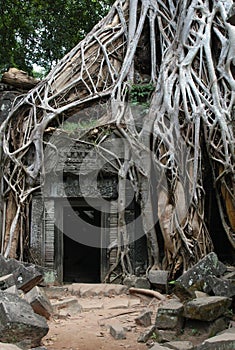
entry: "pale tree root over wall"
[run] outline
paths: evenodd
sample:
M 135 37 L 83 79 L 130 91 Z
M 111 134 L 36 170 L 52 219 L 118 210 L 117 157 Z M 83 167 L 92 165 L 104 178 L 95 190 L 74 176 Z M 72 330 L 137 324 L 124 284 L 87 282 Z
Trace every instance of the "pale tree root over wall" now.
M 120 193 L 118 201 L 119 216 L 118 241 L 123 243 L 118 248 L 117 260 L 107 275 L 107 281 L 113 271 L 119 269 L 124 276 L 132 273 L 124 211 L 125 205 L 125 188 L 127 179 L 131 181 L 140 205 L 144 231 L 147 237 L 149 268 L 169 270 L 172 276 L 185 270 L 214 248 L 207 223 L 205 212 L 205 199 L 204 178 L 209 159 L 218 205 L 224 232 L 232 247 L 235 248 L 235 220 L 234 207 L 235 195 L 234 146 L 235 72 L 235 28 L 228 20 L 233 2 L 218 0 L 167 1 L 163 0 L 117 0 L 109 13 L 74 49 L 65 56 L 46 78 L 28 93 L 12 110 L 7 119 L 1 126 L 1 158 L 3 183 L 1 196 L 5 203 L 2 243 L 2 252 L 5 256 L 22 257 L 28 238 L 26 211 L 33 193 L 38 187 L 37 179 L 44 171 L 43 161 L 46 144 L 45 135 L 55 128 L 61 128 L 67 118 L 92 104 L 107 104 L 109 112 L 96 120 L 95 129 L 102 125 L 102 130 L 112 125 L 128 145 L 124 160 L 117 160 Z M 131 106 L 133 91 L 137 86 L 143 89 L 153 87 L 140 124 L 137 125 Z M 80 132 L 78 139 L 89 142 L 91 133 L 89 129 L 85 134 Z M 156 217 L 158 217 L 160 230 L 156 230 Z M 102 146 L 102 142 L 93 142 L 97 148 Z M 29 154 L 34 156 L 28 164 Z M 161 177 L 166 181 L 159 181 Z

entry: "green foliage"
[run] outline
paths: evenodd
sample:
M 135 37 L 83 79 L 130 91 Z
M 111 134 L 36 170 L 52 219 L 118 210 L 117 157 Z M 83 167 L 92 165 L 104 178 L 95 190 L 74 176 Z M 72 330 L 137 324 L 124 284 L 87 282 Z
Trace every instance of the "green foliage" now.
M 44 67 L 47 71 L 60 59 L 81 40 L 106 13 L 113 0 L 105 0 L 101 1 L 95 0 L 82 0 L 84 1 L 73 0 L 2 0 L 0 8 L 0 73 L 6 71 L 10 67 L 16 67 L 26 71 L 31 74 L 33 65 L 34 64 Z
M 130 95 L 130 101 L 133 105 L 137 105 L 140 104 L 147 107 L 149 106 L 150 99 L 153 92 L 155 88 L 153 84 L 149 83 L 147 84 L 134 84 L 131 86 Z

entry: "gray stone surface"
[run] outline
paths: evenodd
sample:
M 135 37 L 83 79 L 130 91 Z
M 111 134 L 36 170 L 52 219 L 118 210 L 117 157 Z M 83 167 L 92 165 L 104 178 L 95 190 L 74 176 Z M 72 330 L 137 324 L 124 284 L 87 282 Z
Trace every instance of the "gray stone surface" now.
M 155 324 L 157 328 L 162 329 L 176 329 L 181 328 L 183 320 L 182 313 L 183 315 L 183 304 L 177 301 L 173 300 L 172 300 L 165 303 L 158 308 L 156 318 Z
M 235 280 L 223 279 L 213 276 L 210 276 L 206 277 L 205 281 L 207 285 L 213 292 L 216 296 L 220 296 L 231 297 L 235 296 Z
M 67 286 L 67 290 L 73 295 L 79 296 L 82 297 L 103 296 L 108 296 L 126 294 L 128 290 L 127 286 L 118 284 L 105 284 L 99 283 L 101 284 L 80 283 L 74 283 L 72 284 Z
M 220 332 L 226 330 L 229 325 L 229 319 L 225 317 L 221 317 L 213 321 L 202 321 L 198 320 L 186 319 L 184 327 L 184 334 L 190 337 L 190 336 L 194 336 L 199 335 L 197 336 L 203 335 L 204 339 L 217 335 Z
M 217 296 L 209 296 L 211 297 L 202 298 L 198 298 L 190 301 L 185 304 L 184 309 L 184 316 L 187 318 L 205 321 L 212 321 L 225 314 L 228 310 L 231 305 L 231 301 L 229 298 Z
M 174 330 L 166 330 L 156 329 L 155 332 L 156 339 L 159 343 L 163 343 L 172 341 L 176 341 L 178 337 L 178 331 Z
M 32 307 L 35 313 L 36 313 L 48 319 L 49 319 L 53 311 L 52 308 L 50 301 L 47 297 L 42 288 L 37 287 L 36 285 L 34 288 L 30 290 L 26 295 L 25 293 L 25 299 Z
M 14 344 L 6 343 L 1 343 L 0 341 L 0 349 L 3 350 L 21 350 L 21 348 L 20 348 Z
M 151 287 L 149 282 L 147 278 L 145 277 L 137 277 L 134 287 L 137 288 L 150 289 L 150 287 Z
M 196 294 L 194 290 L 190 290 L 190 289 L 185 287 L 179 283 L 176 283 L 174 289 L 174 294 L 179 298 L 181 302 L 184 302 L 188 300 L 192 300 L 192 299 L 196 298 Z
M 0 276 L 8 275 L 9 273 L 9 269 L 8 269 L 6 260 L 0 253 Z
M 21 344 L 22 346 L 33 347 L 39 346 L 41 340 L 47 333 L 49 329 L 47 324 L 45 318 L 35 314 L 32 308 L 26 301 L 19 297 L 10 293 L 0 292 L 0 341 L 4 342 Z
M 194 348 L 194 346 L 192 342 L 190 341 L 176 341 L 172 342 L 168 342 L 163 345 L 170 349 L 179 350 L 193 350 Z
M 17 288 L 22 290 L 26 293 L 32 289 L 41 282 L 43 278 L 41 273 L 33 266 L 25 267 L 21 264 L 13 273 L 15 280 Z
M 152 345 L 154 346 L 149 349 L 151 350 L 159 350 L 170 349 L 162 345 L 155 343 L 157 344 Z
M 224 333 L 208 339 L 203 342 L 200 346 L 198 346 L 197 350 L 234 350 L 235 348 L 235 333 L 226 332 Z
M 118 340 L 122 339 L 126 339 L 126 333 L 124 329 L 121 325 L 117 324 L 111 324 L 110 327 L 110 333 L 114 339 Z
M 212 252 L 202 259 L 195 265 L 187 271 L 175 281 L 180 284 L 186 288 L 190 288 L 191 287 L 197 282 L 204 279 L 205 278 L 210 275 L 220 276 L 221 275 L 226 271 L 226 266 L 219 261 L 217 255 L 213 252 Z
M 160 270 L 150 270 L 148 274 L 148 278 L 151 284 L 158 285 L 164 285 L 166 286 L 168 282 L 168 275 L 169 275 L 168 271 Z
M 2 290 L 6 290 L 6 289 L 15 285 L 15 280 L 13 274 L 7 274 L 9 275 L 5 275 L 1 277 L 0 278 L 0 289 Z
M 60 300 L 58 300 L 52 303 L 53 310 L 56 312 L 57 311 L 61 309 L 70 307 L 76 305 L 78 303 L 78 299 L 75 297 L 66 297 Z
M 140 334 L 137 340 L 137 342 L 144 343 L 145 343 L 153 336 L 154 332 L 155 334 L 156 326 L 154 325 L 150 327 Z
M 151 321 L 152 311 L 148 310 L 143 311 L 137 318 L 136 316 L 135 320 L 136 324 L 141 325 L 139 326 L 147 327 L 151 325 Z
M 137 288 L 150 289 L 150 283 L 146 277 L 137 277 L 136 275 L 133 275 L 126 277 L 123 282 L 123 284 L 129 288 L 133 287 Z
M 17 295 L 18 296 L 21 294 L 23 294 L 22 290 L 21 293 L 15 285 L 14 285 L 10 287 L 5 290 L 5 292 Z

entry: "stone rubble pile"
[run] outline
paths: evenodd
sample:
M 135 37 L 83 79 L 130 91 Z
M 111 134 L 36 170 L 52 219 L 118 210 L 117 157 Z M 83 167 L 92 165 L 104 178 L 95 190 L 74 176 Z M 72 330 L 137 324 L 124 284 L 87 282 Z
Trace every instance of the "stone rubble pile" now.
M 49 319 L 52 312 L 52 308 L 49 300 L 43 291 L 38 285 L 43 281 L 43 275 L 39 268 L 32 264 L 22 263 L 14 259 L 6 259 L 0 254 L 0 350 L 34 349 L 41 350 L 46 348 L 41 347 L 41 340 L 48 332 L 49 328 L 46 319 Z
M 235 269 L 227 267 L 219 261 L 216 253 L 210 253 L 175 281 L 172 297 L 161 303 L 157 309 L 155 319 L 152 325 L 143 332 L 139 337 L 138 342 L 144 342 L 151 346 L 150 350 L 176 349 L 177 350 L 213 350 L 229 350 L 235 349 L 235 329 L 234 325 L 235 289 Z M 202 343 L 196 346 L 186 340 L 193 336 L 203 337 Z M 154 270 L 150 275 L 153 280 Z M 154 342 L 150 340 L 154 338 Z

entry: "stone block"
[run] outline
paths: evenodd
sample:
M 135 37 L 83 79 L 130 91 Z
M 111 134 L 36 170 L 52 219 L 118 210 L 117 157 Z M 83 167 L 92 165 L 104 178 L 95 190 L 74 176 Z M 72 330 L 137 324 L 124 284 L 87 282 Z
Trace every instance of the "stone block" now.
M 208 339 L 203 342 L 197 349 L 200 350 L 234 350 L 235 348 L 235 332 L 231 333 L 230 332 L 226 332 L 224 333 Z
M 15 281 L 17 288 L 23 290 L 25 294 L 26 293 L 32 289 L 41 282 L 43 278 L 41 273 L 33 266 L 25 267 L 21 264 L 13 273 L 15 280 Z
M 151 284 L 158 285 L 162 285 L 167 286 L 168 282 L 168 278 L 169 272 L 164 270 L 150 270 L 148 274 L 148 278 Z
M 178 331 L 174 330 L 163 330 L 159 329 L 159 330 L 156 329 L 155 333 L 157 341 L 160 343 L 163 343 L 172 341 L 176 341 L 178 337 Z
M 3 276 L 9 274 L 9 270 L 7 266 L 7 262 L 5 258 L 0 254 L 0 276 Z
M 151 326 L 150 328 L 146 329 L 146 331 L 140 334 L 137 340 L 137 342 L 142 343 L 146 343 L 153 335 L 155 333 L 156 327 L 155 325 Z
M 135 285 L 136 280 L 137 276 L 133 275 L 129 276 L 128 276 L 124 278 L 123 283 L 123 284 L 129 288 L 134 287 Z
M 6 343 L 1 343 L 0 341 L 0 349 L 3 350 L 21 350 L 19 347 L 14 344 Z
M 52 307 L 54 311 L 55 312 L 56 312 L 61 309 L 68 308 L 78 304 L 78 299 L 74 297 L 71 298 L 67 297 L 69 298 L 65 298 L 61 300 L 57 301 L 53 303 L 52 302 Z
M 137 288 L 150 289 L 150 283 L 146 277 L 138 277 L 134 275 L 133 275 L 126 277 L 123 282 L 123 284 L 129 288 L 133 287 Z
M 20 296 L 22 292 L 22 294 L 23 294 L 22 290 L 21 293 L 15 285 L 14 285 L 10 287 L 5 290 L 6 293 L 9 293 L 14 294 L 18 296 Z
M 1 291 L 0 294 L 0 341 L 7 343 L 14 343 L 27 348 L 40 346 L 41 339 L 46 335 L 49 329 L 47 324 L 45 318 L 35 314 L 32 308 L 26 301 L 19 297 L 15 295 Z
M 126 334 L 124 329 L 121 325 L 117 324 L 113 324 L 111 325 L 110 326 L 110 333 L 114 339 L 118 340 L 122 339 L 126 339 Z
M 216 296 L 208 296 L 210 297 L 202 298 L 198 298 L 190 301 L 185 304 L 184 309 L 184 316 L 187 318 L 199 320 L 204 321 L 212 321 L 225 314 L 228 310 L 231 305 L 231 301 L 229 298 Z
M 175 295 L 179 298 L 181 302 L 184 302 L 196 298 L 196 294 L 195 291 L 185 287 L 179 283 L 176 283 L 173 291 Z
M 208 276 L 205 280 L 205 281 L 207 285 L 213 292 L 216 296 L 224 296 L 229 298 L 235 296 L 235 280 L 223 279 L 213 276 Z
M 145 277 L 137 277 L 136 280 L 134 287 L 137 288 L 150 289 L 150 287 L 151 287 L 149 282 L 147 278 Z
M 151 321 L 152 311 L 148 310 L 143 311 L 137 318 L 135 318 L 136 325 L 137 324 L 141 326 L 146 327 L 150 326 L 152 322 Z
M 202 335 L 204 339 L 217 335 L 220 332 L 226 330 L 229 325 L 229 319 L 225 317 L 221 317 L 213 321 L 202 321 L 198 320 L 186 319 L 184 327 L 184 334 L 188 336 L 189 337 L 194 336 L 198 336 Z
M 152 345 L 154 346 L 149 349 L 151 350 L 163 350 L 170 349 L 162 345 L 155 343 L 157 344 Z
M 177 301 L 172 300 L 165 303 L 158 308 L 156 318 L 155 324 L 157 328 L 162 329 L 178 329 L 182 327 L 183 319 L 182 315 L 183 313 L 183 304 Z
M 170 349 L 177 350 L 193 350 L 194 348 L 194 346 L 192 342 L 190 341 L 176 341 L 172 342 L 168 342 L 165 344 L 163 345 Z
M 47 348 L 43 346 L 39 346 L 41 347 L 32 348 L 29 350 L 47 350 Z
M 49 300 L 44 292 L 42 288 L 40 288 L 37 286 L 34 287 L 34 288 L 30 290 L 26 295 L 25 293 L 25 299 L 32 307 L 35 313 L 36 313 L 48 319 L 49 319 L 53 311 L 52 308 L 52 306 Z
M 10 274 L 2 276 L 0 278 L 0 289 L 2 290 L 6 290 L 6 289 L 15 285 L 15 280 L 13 274 Z
M 176 280 L 176 282 L 180 284 L 186 288 L 189 288 L 193 286 L 197 281 L 204 280 L 207 276 L 212 275 L 219 276 L 223 274 L 226 270 L 226 266 L 219 261 L 217 255 L 213 252 L 212 252 L 206 256 Z

